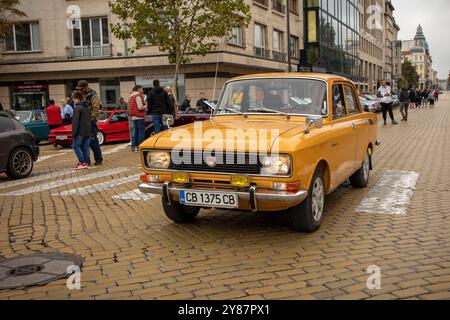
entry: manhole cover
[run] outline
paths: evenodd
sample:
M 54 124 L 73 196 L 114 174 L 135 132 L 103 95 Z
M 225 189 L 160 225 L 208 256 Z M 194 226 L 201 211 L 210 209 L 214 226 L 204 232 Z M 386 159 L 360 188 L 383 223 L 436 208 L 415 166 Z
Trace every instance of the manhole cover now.
M 47 253 L 43 254 L 37 254 L 9 259 L 4 260 L 0 260 L 0 290 L 5 289 L 14 289 L 35 286 L 41 286 L 60 279 L 67 278 L 72 274 L 67 273 L 68 267 L 74 266 L 81 267 L 82 263 L 82 259 L 77 256 L 69 254 L 51 253 Z

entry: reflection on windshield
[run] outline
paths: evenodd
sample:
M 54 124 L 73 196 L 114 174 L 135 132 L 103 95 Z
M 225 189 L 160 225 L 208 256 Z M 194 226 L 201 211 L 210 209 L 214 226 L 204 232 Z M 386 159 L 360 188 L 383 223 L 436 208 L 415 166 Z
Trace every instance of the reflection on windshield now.
M 16 114 L 16 119 L 21 122 L 30 122 L 32 112 L 22 111 L 17 111 Z
M 255 79 L 241 80 L 230 82 L 226 85 L 217 106 L 215 114 L 218 115 L 238 113 L 256 113 L 302 115 L 327 115 L 328 111 L 326 95 L 326 83 L 322 81 L 298 78 L 269 78 L 267 79 Z

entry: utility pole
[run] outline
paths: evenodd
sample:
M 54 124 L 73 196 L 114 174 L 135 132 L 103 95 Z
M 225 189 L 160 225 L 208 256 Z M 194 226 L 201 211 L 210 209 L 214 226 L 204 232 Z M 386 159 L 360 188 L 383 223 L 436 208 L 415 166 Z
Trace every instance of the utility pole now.
M 289 0 L 286 0 L 286 6 L 287 26 L 287 48 L 288 68 L 288 72 L 292 72 L 291 53 L 291 37 L 290 18 L 290 11 Z

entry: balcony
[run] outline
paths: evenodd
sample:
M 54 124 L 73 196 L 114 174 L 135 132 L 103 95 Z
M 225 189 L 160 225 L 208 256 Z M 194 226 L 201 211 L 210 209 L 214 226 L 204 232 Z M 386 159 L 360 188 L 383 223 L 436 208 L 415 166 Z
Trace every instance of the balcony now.
M 106 44 L 108 45 L 101 45 L 85 46 L 75 47 L 69 48 L 70 52 L 69 56 L 73 58 L 80 58 L 85 57 L 83 58 L 105 57 L 111 57 L 112 55 L 112 48 L 111 44 Z
M 283 15 L 286 11 L 286 7 L 281 0 L 272 0 L 272 9 L 277 12 L 279 13 L 283 13 Z
M 255 56 L 260 57 L 266 58 L 270 58 L 270 51 L 264 48 L 259 47 L 255 47 Z
M 286 62 L 287 58 L 287 55 L 279 51 L 272 51 L 272 56 L 273 60 L 279 61 L 282 62 Z

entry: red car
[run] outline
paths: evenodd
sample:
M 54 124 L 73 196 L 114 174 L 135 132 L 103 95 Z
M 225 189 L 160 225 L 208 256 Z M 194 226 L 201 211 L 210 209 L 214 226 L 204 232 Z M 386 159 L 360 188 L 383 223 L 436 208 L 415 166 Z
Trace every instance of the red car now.
M 112 142 L 130 141 L 129 117 L 128 112 L 123 110 L 117 111 L 102 111 L 98 118 L 98 140 L 101 145 Z M 72 125 L 67 125 L 52 130 L 49 135 L 49 141 L 56 146 L 61 146 L 66 147 L 72 145 Z

